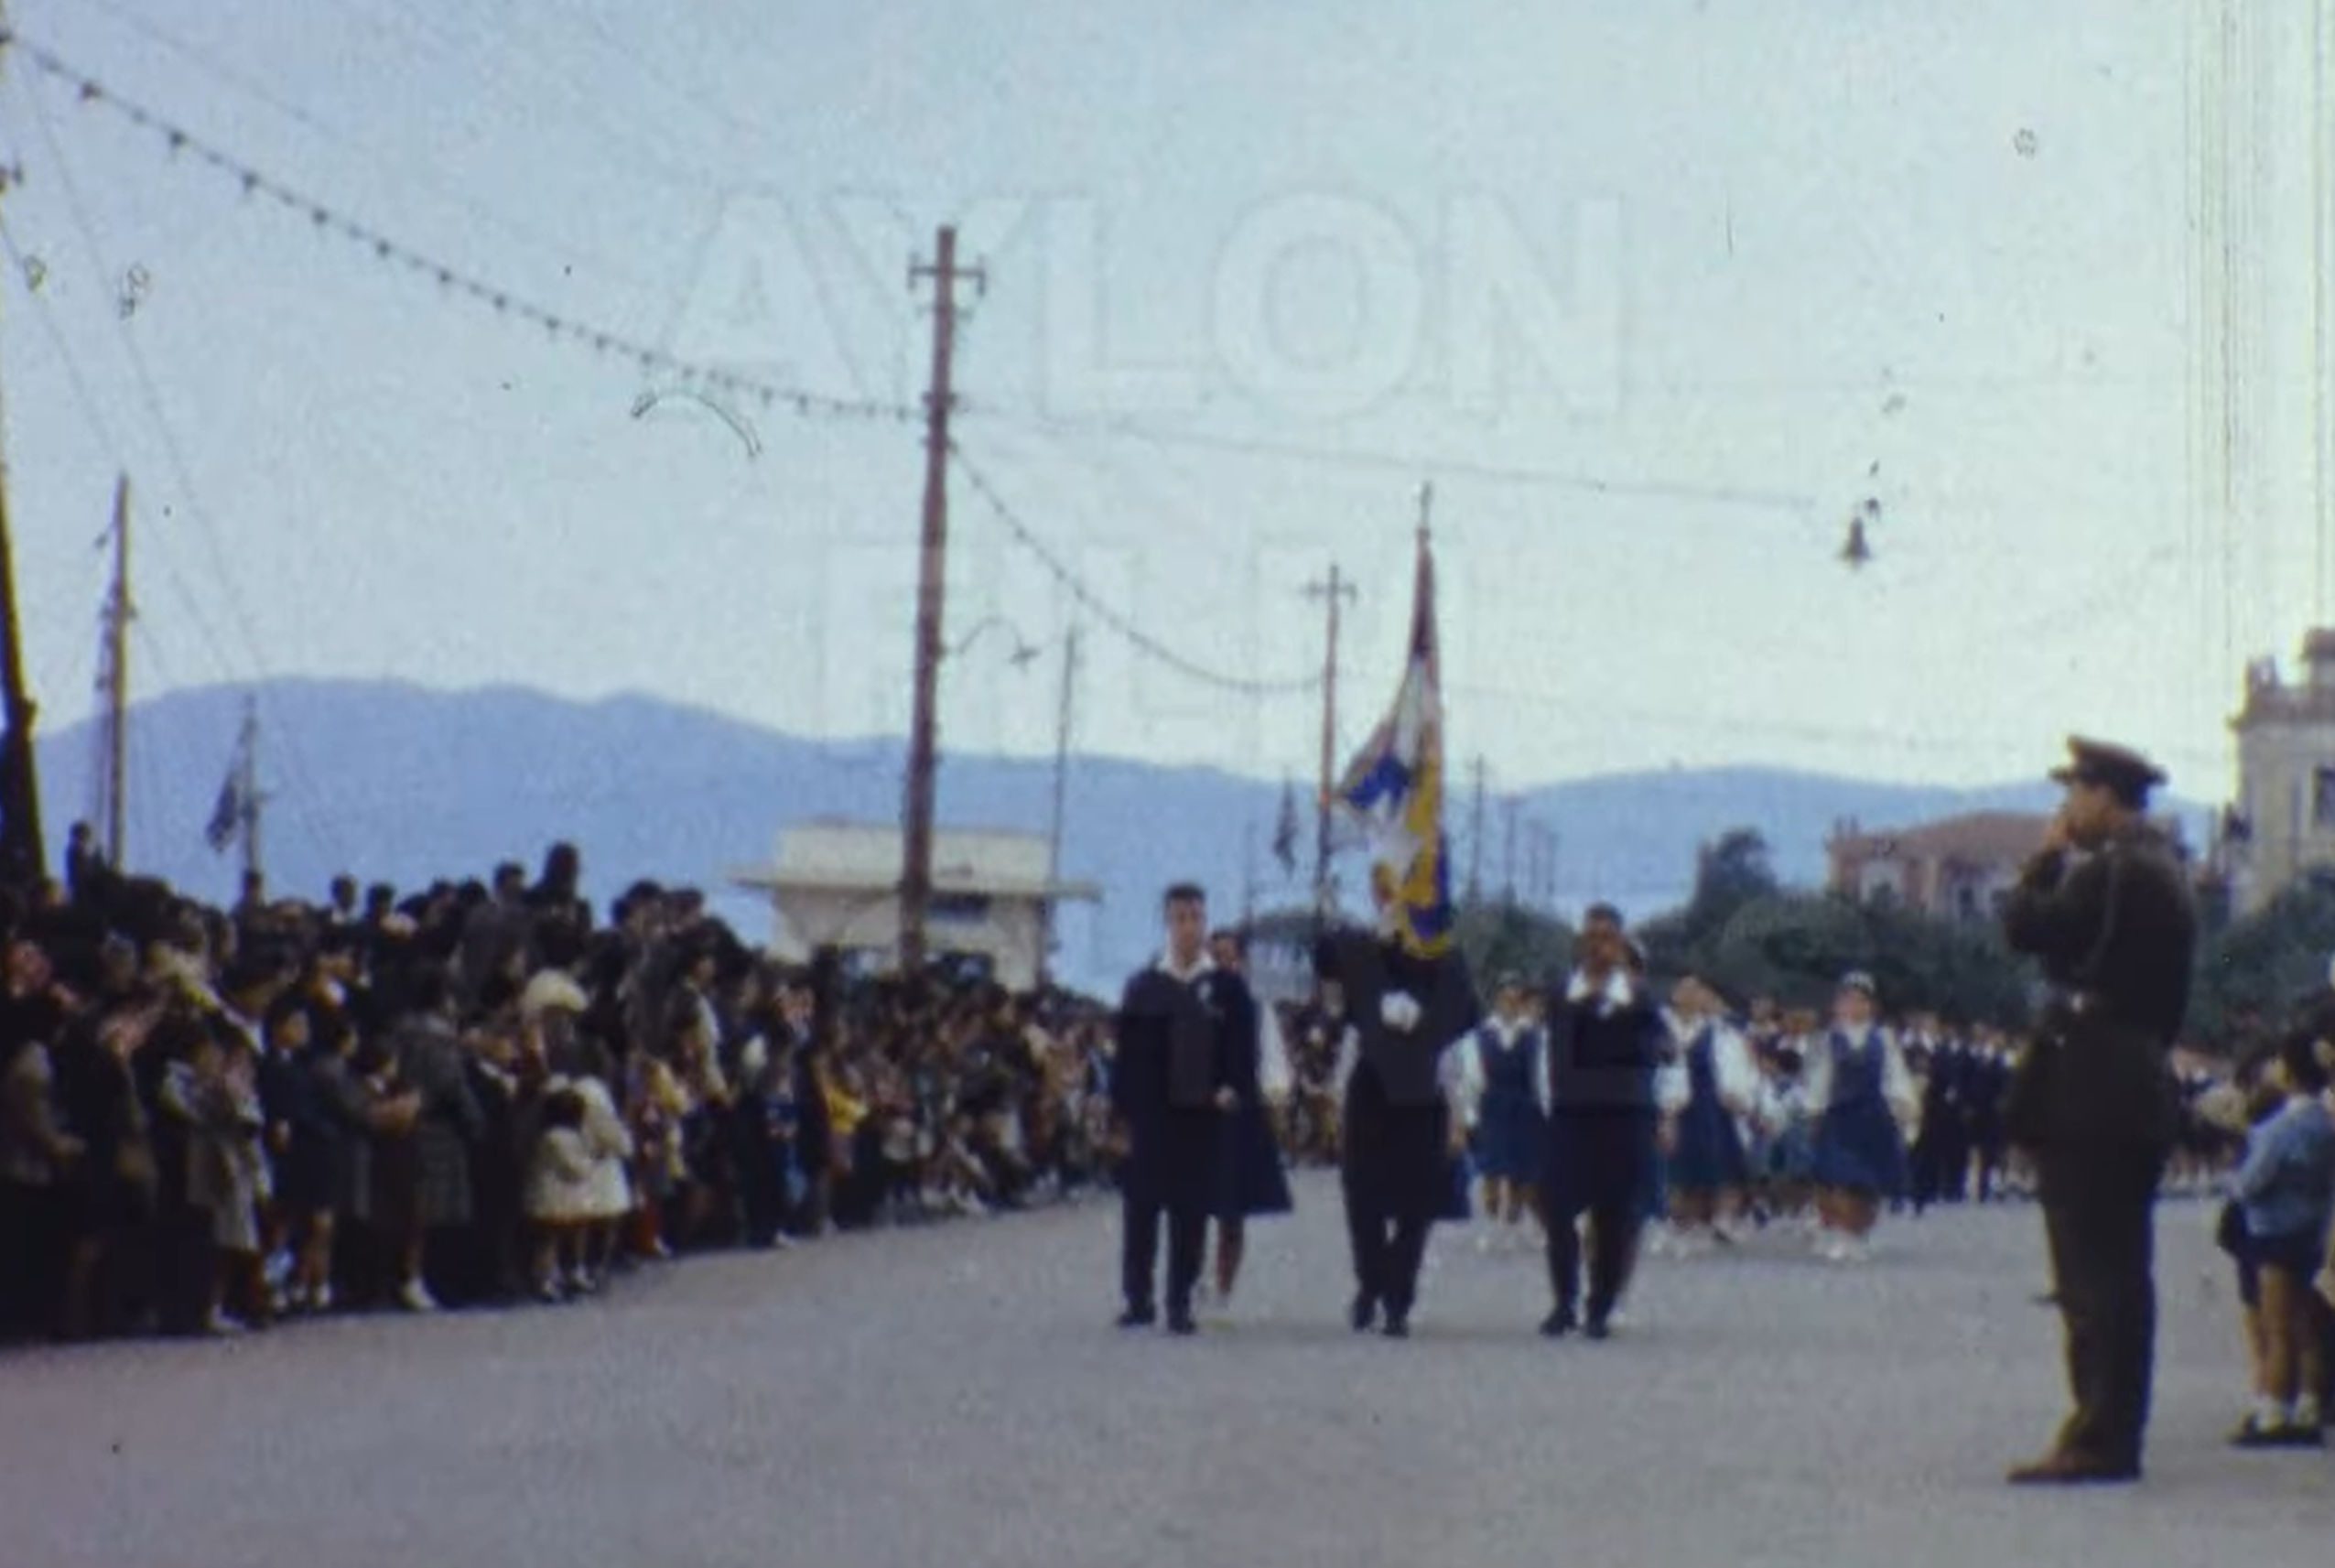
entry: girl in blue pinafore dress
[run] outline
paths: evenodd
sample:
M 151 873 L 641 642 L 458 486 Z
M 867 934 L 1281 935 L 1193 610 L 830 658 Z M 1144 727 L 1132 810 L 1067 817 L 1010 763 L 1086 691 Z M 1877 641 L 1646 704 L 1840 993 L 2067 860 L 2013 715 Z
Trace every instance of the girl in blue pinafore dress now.
M 1699 1250 L 1706 1240 L 1732 1240 L 1725 1228 L 1740 1211 L 1750 1172 L 1737 1120 L 1751 1111 L 1758 1083 L 1745 1044 L 1721 1016 L 1722 999 L 1692 978 L 1680 987 L 1679 1061 L 1664 1077 L 1660 1095 L 1669 1153 L 1670 1217 L 1687 1250 Z
M 1843 979 L 1835 1000 L 1834 1027 L 1817 1046 L 1809 1062 L 1811 1108 L 1818 1116 L 1813 1170 L 1822 1230 L 1818 1244 L 1819 1256 L 1841 1262 L 1864 1260 L 1881 1202 L 1904 1191 L 1908 1163 L 1900 1121 L 1910 1119 L 1914 1105 L 1914 1087 L 1895 1042 L 1876 1022 L 1872 979 L 1859 972 Z
M 1484 1216 L 1489 1224 L 1511 1227 L 1519 1226 L 1528 1210 L 1539 1217 L 1537 1185 L 1545 1158 L 1546 1120 L 1539 1103 L 1534 1082 L 1546 1051 L 1542 1033 L 1530 1022 L 1521 980 L 1503 976 L 1496 996 L 1494 1015 L 1462 1044 L 1469 1054 L 1465 1074 L 1475 1092 L 1473 1153 L 1484 1184 Z

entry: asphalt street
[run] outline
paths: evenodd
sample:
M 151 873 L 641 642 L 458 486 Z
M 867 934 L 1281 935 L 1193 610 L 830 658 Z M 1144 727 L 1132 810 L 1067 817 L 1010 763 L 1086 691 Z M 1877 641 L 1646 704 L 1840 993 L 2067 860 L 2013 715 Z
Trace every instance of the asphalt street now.
M 2038 1218 L 2026 1207 L 1948 1212 L 1885 1225 L 1873 1263 L 1843 1271 L 1773 1235 L 1728 1256 L 1647 1262 L 1620 1334 L 1605 1345 L 1537 1338 L 1546 1292 L 1537 1254 L 1479 1253 L 1466 1230 L 1439 1228 L 1411 1340 L 1354 1336 L 1342 1321 L 1348 1291 L 1334 1184 L 1306 1175 L 1296 1217 L 1256 1227 L 1242 1297 L 1192 1340 L 1113 1330 L 1117 1210 L 1108 1203 L 831 1240 L 785 1254 L 699 1258 L 633 1275 L 599 1302 L 513 1313 L 342 1318 L 232 1342 L 121 1344 L 0 1354 L 0 1568 L 413 1568 L 416 1564 L 805 1568 L 1279 1563 L 1800 1568 L 1997 1563 L 2308 1564 L 2335 1561 L 2335 1454 L 2232 1452 L 2221 1440 L 2243 1407 L 2235 1303 L 2201 1202 L 2160 1209 L 2161 1368 L 2147 1480 L 2136 1487 L 2038 1495 L 2004 1487 L 2002 1470 L 2039 1449 L 2061 1411 L 2057 1316 L 2030 1301 L 2045 1281 Z

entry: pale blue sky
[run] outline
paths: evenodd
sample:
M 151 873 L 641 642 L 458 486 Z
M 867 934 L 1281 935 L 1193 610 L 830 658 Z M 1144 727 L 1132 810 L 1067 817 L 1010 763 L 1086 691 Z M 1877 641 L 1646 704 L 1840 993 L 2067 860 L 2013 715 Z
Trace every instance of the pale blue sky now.
M 2174 0 L 1611 0 L 1611 4 L 838 5 L 430 0 L 18 0 L 16 25 L 113 87 L 358 221 L 547 308 L 689 355 L 841 395 L 913 400 L 925 348 L 904 266 L 941 218 L 961 218 L 989 276 L 959 341 L 967 456 L 1111 605 L 1211 667 L 1275 678 L 1319 660 L 1319 616 L 1295 591 L 1334 557 L 1363 585 L 1346 645 L 1349 741 L 1391 696 L 1407 602 L 1414 483 L 1435 480 L 1454 750 L 1488 752 L 1500 785 L 1652 764 L 1757 762 L 1961 784 L 2037 773 L 2070 728 L 2116 734 L 2157 752 L 2194 798 L 2228 790 L 2227 717 L 2247 654 L 2293 652 L 2312 608 L 2310 518 L 2257 525 L 2236 574 L 2190 504 L 2188 6 Z M 913 428 L 806 422 L 747 405 L 759 454 L 701 409 L 631 410 L 659 382 L 482 310 L 264 201 L 13 57 L 0 81 L 0 139 L 26 173 L 4 217 L 46 277 L 0 293 L 0 373 L 31 670 L 51 724 L 86 711 L 103 564 L 93 551 L 118 463 L 131 467 L 140 515 L 141 688 L 299 672 L 662 694 L 802 732 L 846 735 L 903 726 L 920 455 Z M 1311 697 L 1230 698 L 1147 665 L 1089 621 L 1078 743 L 1116 753 L 1309 775 L 1319 722 Z M 1048 577 L 959 481 L 952 628 L 1000 612 L 1039 641 L 1066 622 Z M 944 742 L 1034 752 L 1052 746 L 1054 671 L 1010 665 L 999 637 L 950 669 Z M 1832 557 L 1877 460 L 1877 563 L 1853 576 Z M 133 265 L 147 281 L 126 320 L 115 297 Z

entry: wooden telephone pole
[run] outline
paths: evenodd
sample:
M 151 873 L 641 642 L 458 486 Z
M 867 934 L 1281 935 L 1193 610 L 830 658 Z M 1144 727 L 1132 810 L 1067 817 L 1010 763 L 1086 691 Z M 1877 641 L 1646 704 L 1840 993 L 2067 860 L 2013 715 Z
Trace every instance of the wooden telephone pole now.
M 1078 655 L 1077 629 L 1074 624 L 1065 634 L 1057 716 L 1057 729 L 1049 827 L 1048 881 L 1058 885 L 1062 877 L 1061 864 L 1069 744 L 1071 735 Z M 1057 901 L 1051 888 L 1043 907 L 1044 914 L 1039 968 L 1042 987 L 1051 981 L 1056 929 Z
M 1469 864 L 1466 881 L 1465 903 L 1472 906 L 1481 901 L 1481 866 L 1485 830 L 1486 790 L 1487 765 L 1485 758 L 1479 753 L 1471 763 L 1473 785 L 1471 813 Z
M 1503 803 L 1505 827 L 1503 902 L 1512 909 L 1516 904 L 1518 891 L 1516 866 L 1519 799 L 1511 795 Z
M 112 524 L 114 573 L 104 613 L 105 643 L 103 652 L 104 765 L 101 782 L 105 863 L 119 873 L 125 865 L 126 788 L 128 734 L 128 632 L 133 611 L 129 590 L 129 481 L 124 473 L 118 478 Z
M 926 397 L 927 436 L 915 632 L 913 705 L 903 807 L 903 863 L 900 889 L 899 967 L 903 977 L 921 975 L 925 960 L 936 772 L 937 682 L 941 657 L 946 556 L 946 487 L 957 284 L 961 277 L 984 287 L 986 276 L 980 268 L 960 269 L 956 265 L 956 230 L 945 224 L 937 232 L 934 263 L 911 265 L 909 283 L 912 289 L 929 279 L 935 288 L 931 379 Z
M 38 788 L 33 734 L 37 710 L 26 683 L 13 567 L 13 547 L 6 506 L 6 470 L 5 457 L 0 457 L 0 711 L 5 711 L 5 736 L 0 738 L 0 886 L 31 889 L 46 875 L 47 864 L 39 816 Z M 22 180 L 20 168 L 0 168 L 0 193 Z
M 1323 682 L 1323 711 L 1320 750 L 1320 774 L 1316 817 L 1316 853 L 1314 873 L 1314 906 L 1317 924 L 1327 920 L 1333 906 L 1331 868 L 1332 793 L 1335 786 L 1337 661 L 1341 603 L 1357 598 L 1356 586 L 1342 578 L 1339 567 L 1333 561 L 1324 579 L 1305 584 L 1305 596 L 1326 602 L 1325 648 Z

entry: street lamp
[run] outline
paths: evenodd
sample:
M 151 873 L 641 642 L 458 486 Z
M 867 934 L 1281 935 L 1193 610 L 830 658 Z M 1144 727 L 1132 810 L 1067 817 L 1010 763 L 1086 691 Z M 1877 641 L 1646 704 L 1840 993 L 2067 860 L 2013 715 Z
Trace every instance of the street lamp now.
M 1039 656 L 1060 645 L 1063 664 L 1057 714 L 1055 749 L 1048 820 L 1047 877 L 1049 887 L 1059 881 L 1074 684 L 1078 659 L 1076 626 L 1073 626 L 1059 638 L 1033 644 L 1016 625 L 1000 615 L 989 614 L 976 622 L 960 638 L 942 650 L 944 657 L 962 656 L 987 632 L 996 627 L 1013 638 L 1013 647 L 1008 657 L 1017 669 L 1026 670 Z M 1050 980 L 1055 936 L 1054 899 L 1050 894 L 1043 903 L 1044 913 L 1039 965 L 1041 985 Z
M 1004 631 L 1014 639 L 1015 647 L 1008 656 L 1017 668 L 1025 668 L 1044 651 L 1044 645 L 1031 643 L 1018 627 L 1000 615 L 991 614 L 978 621 L 961 638 L 943 648 L 944 656 L 953 657 L 964 654 L 986 631 L 995 628 Z

